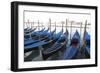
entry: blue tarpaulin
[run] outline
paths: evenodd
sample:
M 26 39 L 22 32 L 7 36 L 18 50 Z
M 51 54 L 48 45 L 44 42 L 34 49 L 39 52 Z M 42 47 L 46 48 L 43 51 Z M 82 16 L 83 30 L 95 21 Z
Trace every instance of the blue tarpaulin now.
M 80 44 L 79 40 L 80 42 L 80 36 L 78 32 L 79 31 L 76 31 L 72 38 L 71 42 L 71 46 L 70 44 L 67 48 L 66 46 L 66 51 L 64 53 L 63 59 L 70 59 L 74 57 L 78 51 L 79 47 L 79 42 Z M 74 43 L 72 43 L 74 40 L 78 42 L 76 43 L 75 44 L 77 44 L 75 48 L 73 45 Z

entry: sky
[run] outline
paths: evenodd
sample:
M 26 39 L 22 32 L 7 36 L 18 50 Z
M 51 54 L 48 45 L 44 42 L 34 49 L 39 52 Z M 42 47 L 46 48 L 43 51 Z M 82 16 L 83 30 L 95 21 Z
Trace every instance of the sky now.
M 51 24 L 51 30 L 52 32 L 55 28 L 55 25 L 59 27 L 56 27 L 56 33 L 57 33 L 62 30 L 62 24 L 63 26 L 64 33 L 66 30 L 66 25 L 67 23 L 67 27 L 69 34 L 70 32 L 73 37 L 73 35 L 77 29 L 78 31 L 81 36 L 82 39 L 82 37 L 84 32 L 84 28 L 79 29 L 81 28 L 75 28 L 78 27 L 85 27 L 85 24 L 87 20 L 87 24 L 92 24 L 90 22 L 92 21 L 90 19 L 91 15 L 89 14 L 79 13 L 65 12 L 55 12 L 41 11 L 24 11 L 24 18 L 25 16 L 24 21 L 24 28 L 33 26 L 33 28 L 37 26 L 37 27 L 40 26 L 42 26 L 38 29 L 37 30 L 37 31 L 42 29 L 44 26 L 47 30 L 48 27 L 50 27 L 50 22 Z M 88 33 L 90 33 L 90 29 L 90 25 L 87 25 L 88 28 L 89 26 L 89 28 L 86 29 Z M 72 26 L 76 26 L 72 28 L 70 26 L 72 25 Z

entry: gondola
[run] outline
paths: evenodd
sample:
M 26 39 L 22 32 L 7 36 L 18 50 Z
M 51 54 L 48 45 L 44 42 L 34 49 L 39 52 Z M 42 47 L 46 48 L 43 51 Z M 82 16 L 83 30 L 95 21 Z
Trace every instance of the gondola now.
M 23 29 L 25 30 L 23 31 L 26 31 L 30 28 L 28 27 Z
M 27 31 L 32 29 L 29 27 L 25 28 L 24 27 L 24 31 Z
M 42 46 L 45 51 L 46 49 L 51 47 L 60 37 L 63 33 L 62 29 L 60 32 L 56 33 L 53 34 L 50 42 Z M 47 40 L 46 40 L 44 41 L 49 41 Z
M 85 42 L 86 45 L 84 50 L 85 54 L 89 56 L 90 58 L 90 36 L 86 30 L 84 38 Z
M 48 37 L 48 35 L 47 36 L 45 35 L 45 38 L 42 39 L 45 39 L 45 41 L 48 41 L 48 43 L 44 45 L 42 45 L 43 48 L 45 50 L 46 48 L 48 48 L 51 46 L 60 38 L 60 36 L 63 34 L 63 25 L 62 25 L 62 30 L 60 32 L 56 33 L 56 24 L 55 24 L 55 30 L 53 31 L 54 33 L 50 35 L 51 37 Z M 50 38 L 48 39 L 48 38 Z M 47 37 L 48 37 L 48 38 Z
M 44 39 L 45 40 L 38 39 L 36 40 L 40 40 L 39 41 L 26 46 L 24 46 L 24 52 L 27 52 L 34 49 L 35 48 L 46 44 L 50 42 L 51 42 L 50 39 L 47 41 Z M 49 32 L 49 35 L 54 33 L 55 32 L 51 32 L 50 34 Z M 53 36 L 49 36 L 47 37 L 51 37 Z
M 59 32 L 54 34 L 53 37 L 55 41 L 58 40 L 61 35 L 62 35 L 63 31 L 62 30 Z
M 30 30 L 25 32 L 24 30 L 24 37 L 25 39 L 30 38 L 30 34 L 36 30 L 36 28 L 32 29 L 30 29 Z
M 24 30 L 24 34 L 26 34 L 30 32 L 35 29 L 37 28 L 34 28 L 34 29 L 27 27 L 29 28 L 25 28 Z
M 44 27 L 43 29 L 39 31 L 34 31 L 29 33 L 31 34 L 24 34 L 24 39 L 25 41 L 31 38 L 31 35 L 38 33 L 36 32 L 40 33 L 44 31 L 45 29 Z
M 32 37 L 37 36 L 41 34 L 44 34 L 48 32 L 49 30 L 49 28 L 45 30 L 45 28 L 40 31 L 34 32 L 31 34 Z
M 76 56 L 79 50 L 80 42 L 80 36 L 78 32 L 79 31 L 76 31 L 71 40 L 71 42 L 69 46 L 66 46 L 66 52 L 65 50 L 63 57 L 61 58 L 65 60 L 66 59 L 74 59 Z
M 24 45 L 25 46 L 33 44 L 37 42 L 44 41 L 42 40 L 46 41 L 51 38 L 52 35 L 54 34 L 55 30 L 53 32 L 52 31 L 50 35 L 50 33 L 46 36 L 42 38 L 41 37 L 36 39 L 30 39 L 26 41 L 23 42 L 25 42 Z
M 87 22 L 88 21 L 86 21 L 84 29 L 83 39 L 81 44 L 82 44 L 81 48 L 80 49 L 81 53 L 83 53 L 85 57 L 86 58 L 90 58 L 90 36 L 86 30 Z
M 26 40 L 28 41 L 24 41 L 24 46 L 26 46 L 34 43 L 39 42 L 39 40 L 31 39 Z
M 31 33 L 37 29 L 37 28 L 32 29 L 31 27 L 30 29 L 26 30 L 24 30 L 24 35 L 27 34 Z
M 56 42 L 52 47 L 45 50 L 44 49 L 42 53 L 43 57 L 43 60 L 47 60 L 46 59 L 54 54 L 62 49 L 64 49 L 67 41 L 66 40 L 68 37 L 68 32 L 63 33 L 62 35 Z
M 48 33 L 44 35 L 40 35 L 39 38 L 39 40 L 44 41 L 42 40 L 47 41 L 48 41 L 54 38 L 53 37 L 53 36 L 56 30 L 52 30 L 54 31 Z
M 24 50 L 27 52 L 25 52 L 26 54 L 29 50 L 33 52 L 25 58 L 25 61 L 30 61 L 35 60 L 35 57 L 33 56 L 32 55 L 36 53 L 40 53 L 36 51 L 38 50 L 39 52 L 38 48 L 39 50 L 39 46 L 37 47 L 31 48 L 28 50 Z M 50 46 L 51 40 L 50 42 L 51 38 L 50 37 L 50 40 L 46 43 L 40 44 L 43 46 L 41 47 L 46 46 L 48 46 L 48 43 Z M 60 37 L 59 35 L 61 34 L 59 33 L 63 34 L 60 32 L 55 34 L 58 35 Z M 52 35 L 50 35 L 53 37 L 56 37 Z M 40 56 L 42 54 L 37 54 Z M 53 40 L 56 38 L 52 39 Z M 58 38 L 58 37 L 57 36 L 57 38 Z M 38 42 L 38 44 L 39 44 L 39 43 Z M 43 49 L 44 49 L 45 48 L 43 48 Z M 34 51 L 35 51 L 35 52 L 34 53 Z

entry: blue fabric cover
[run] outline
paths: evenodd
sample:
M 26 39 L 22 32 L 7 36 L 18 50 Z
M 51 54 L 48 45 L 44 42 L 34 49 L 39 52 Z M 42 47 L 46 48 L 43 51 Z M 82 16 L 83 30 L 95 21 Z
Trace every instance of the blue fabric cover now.
M 79 48 L 79 42 L 80 44 L 79 40 L 80 42 L 80 36 L 77 30 L 76 31 L 72 38 L 71 43 L 72 41 L 77 39 L 78 45 L 75 47 L 72 46 L 72 44 L 67 47 L 66 46 L 66 50 L 64 54 L 63 59 L 70 59 L 74 57 L 75 57 L 76 53 L 77 53 Z
M 29 45 L 33 43 L 39 42 L 39 40 L 32 39 L 28 39 L 30 40 L 24 41 L 24 46 Z

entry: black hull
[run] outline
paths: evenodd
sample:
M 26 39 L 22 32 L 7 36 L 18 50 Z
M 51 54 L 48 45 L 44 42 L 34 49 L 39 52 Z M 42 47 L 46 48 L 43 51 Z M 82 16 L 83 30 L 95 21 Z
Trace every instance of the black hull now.
M 44 60 L 45 60 L 49 57 L 58 52 L 65 48 L 66 48 L 66 43 L 64 41 L 64 43 L 61 47 L 56 49 L 52 51 L 47 52 L 49 53 L 43 53 L 42 51 L 43 59 Z

